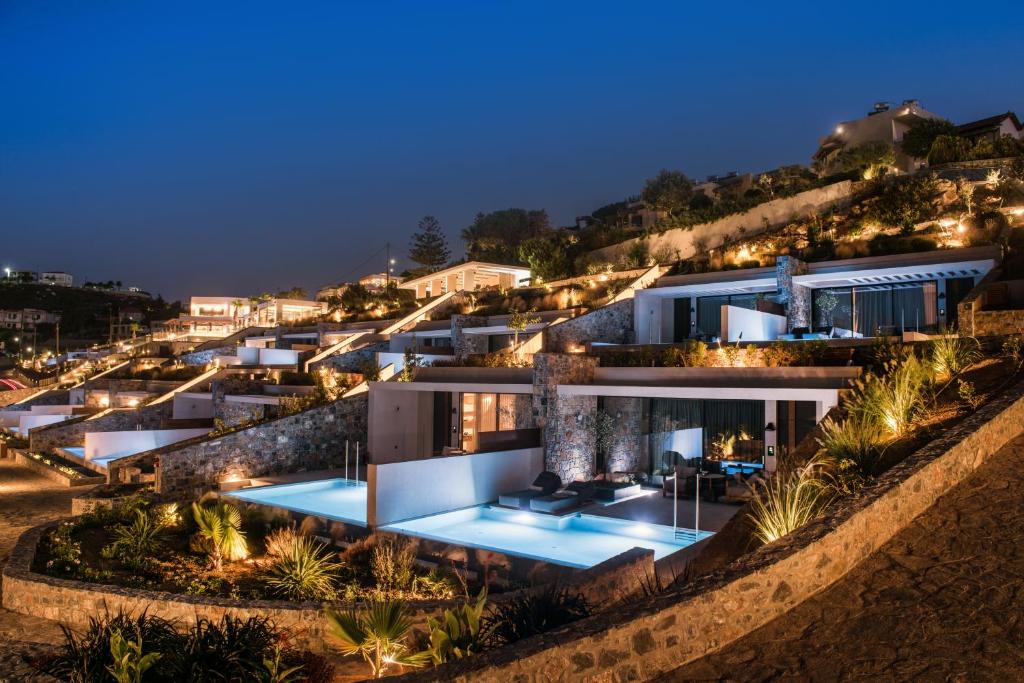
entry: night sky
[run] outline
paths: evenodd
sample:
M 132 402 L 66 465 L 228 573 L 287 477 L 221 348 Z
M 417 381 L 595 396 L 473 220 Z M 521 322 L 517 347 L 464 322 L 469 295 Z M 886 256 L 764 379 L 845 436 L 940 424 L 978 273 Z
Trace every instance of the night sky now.
M 838 121 L 862 116 L 877 100 L 919 99 L 924 107 L 959 122 L 1016 109 L 1024 117 L 1024 2 L 987 2 L 977 7 L 932 2 L 792 3 L 542 3 L 238 2 L 50 2 L 4 0 L 0 2 L 0 260 L 11 267 L 71 271 L 78 280 L 118 280 L 173 298 L 197 294 L 245 295 L 297 285 L 309 288 L 382 268 L 385 259 L 357 268 L 390 239 L 402 269 L 409 236 L 424 213 L 438 216 L 460 255 L 459 231 L 479 212 L 512 207 L 547 208 L 556 226 L 633 193 L 662 167 L 677 168 L 694 177 L 808 162 L 818 139 Z

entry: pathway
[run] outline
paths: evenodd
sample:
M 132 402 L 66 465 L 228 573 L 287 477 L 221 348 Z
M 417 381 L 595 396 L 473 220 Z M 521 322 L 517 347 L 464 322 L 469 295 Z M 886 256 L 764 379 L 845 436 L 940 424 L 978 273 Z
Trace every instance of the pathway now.
M 0 459 L 0 565 L 6 563 L 9 554 L 21 533 L 34 526 L 69 514 L 71 495 L 80 490 L 61 486 L 8 459 Z M 62 635 L 57 623 L 48 620 L 26 616 L 0 609 L 0 681 L 28 680 L 23 677 L 27 670 L 23 665 L 20 651 L 36 643 L 49 644 L 61 642 Z
M 838 680 L 993 681 L 1024 680 L 1024 522 L 1021 492 L 1024 488 L 1024 434 L 1006 445 L 995 457 L 840 582 L 742 640 L 662 677 L 661 681 L 727 680 L 734 681 L 799 680 L 828 681 Z

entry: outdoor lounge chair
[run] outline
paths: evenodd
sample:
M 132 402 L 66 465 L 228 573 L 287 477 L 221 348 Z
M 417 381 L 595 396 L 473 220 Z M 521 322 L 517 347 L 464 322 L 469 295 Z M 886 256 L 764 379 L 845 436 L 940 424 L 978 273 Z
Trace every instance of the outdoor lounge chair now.
M 545 495 L 532 498 L 529 502 L 530 509 L 536 512 L 555 513 L 574 508 L 591 501 L 594 497 L 594 485 L 589 482 L 572 482 L 565 488 L 549 495 Z
M 557 474 L 544 470 L 535 480 L 529 489 L 499 494 L 498 504 L 502 506 L 523 509 L 529 509 L 531 500 L 538 497 L 554 494 L 561 486 L 561 479 Z

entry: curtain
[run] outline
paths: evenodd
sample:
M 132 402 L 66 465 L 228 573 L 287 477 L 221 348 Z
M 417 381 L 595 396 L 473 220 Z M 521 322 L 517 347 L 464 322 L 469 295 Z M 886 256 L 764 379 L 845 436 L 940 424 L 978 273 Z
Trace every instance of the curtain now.
M 721 306 L 728 304 L 728 297 L 720 296 L 712 296 L 710 297 L 701 297 L 697 299 L 697 327 L 707 338 L 721 336 Z
M 894 324 L 891 318 L 892 314 L 892 293 L 890 289 L 880 289 L 874 288 L 868 289 L 856 288 L 856 307 L 857 331 L 866 336 L 875 336 L 880 328 L 889 328 Z
M 894 286 L 893 294 L 894 324 L 905 330 L 915 330 L 935 325 L 936 321 L 936 292 L 935 283 L 930 283 Z
M 728 400 L 706 400 L 704 404 L 704 426 L 705 452 L 708 452 L 710 444 L 722 434 L 729 433 L 737 435 L 743 430 L 755 440 L 763 440 L 764 434 L 764 401 Z

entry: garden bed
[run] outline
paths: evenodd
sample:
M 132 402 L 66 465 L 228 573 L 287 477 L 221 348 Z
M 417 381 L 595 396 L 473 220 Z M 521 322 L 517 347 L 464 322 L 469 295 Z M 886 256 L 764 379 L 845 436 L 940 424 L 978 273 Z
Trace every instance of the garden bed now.
M 31 469 L 45 477 L 60 484 L 70 487 L 89 486 L 105 482 L 105 477 L 89 470 L 75 463 L 53 455 L 44 455 L 26 450 L 13 448 L 9 450 L 13 455 L 16 462 Z

